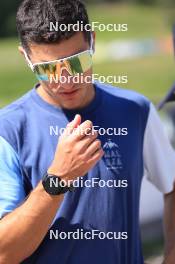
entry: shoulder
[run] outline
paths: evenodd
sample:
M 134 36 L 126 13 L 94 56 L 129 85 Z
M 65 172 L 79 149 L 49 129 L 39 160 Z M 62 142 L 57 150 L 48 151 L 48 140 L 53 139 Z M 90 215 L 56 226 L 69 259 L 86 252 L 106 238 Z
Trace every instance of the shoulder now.
M 113 102 L 117 102 L 117 101 L 129 106 L 136 106 L 147 109 L 149 112 L 150 105 L 151 103 L 148 98 L 147 98 L 141 94 L 136 92 L 132 90 L 128 90 L 123 88 L 115 87 L 111 85 L 106 84 L 96 83 L 97 87 L 101 89 L 103 93 L 106 98 L 115 101 Z
M 27 102 L 31 99 L 30 98 L 31 91 L 30 91 L 18 99 L 14 101 L 10 104 L 1 109 L 0 110 L 0 121 L 7 118 L 14 117 L 24 110 L 25 107 Z

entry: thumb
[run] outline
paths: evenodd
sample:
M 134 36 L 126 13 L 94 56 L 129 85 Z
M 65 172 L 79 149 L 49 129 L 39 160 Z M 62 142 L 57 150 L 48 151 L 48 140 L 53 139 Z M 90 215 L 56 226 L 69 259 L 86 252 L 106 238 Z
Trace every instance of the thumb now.
M 72 121 L 67 125 L 65 131 L 67 135 L 68 132 L 68 134 L 72 133 L 74 129 L 78 127 L 81 123 L 81 116 L 78 114 L 76 114 L 73 120 L 74 121 Z

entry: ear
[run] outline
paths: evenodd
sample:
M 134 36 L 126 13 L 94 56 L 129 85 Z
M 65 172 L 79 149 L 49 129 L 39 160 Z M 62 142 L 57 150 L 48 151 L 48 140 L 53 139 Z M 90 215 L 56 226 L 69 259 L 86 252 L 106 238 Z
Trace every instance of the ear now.
M 21 54 L 25 57 L 24 52 L 24 50 L 22 46 L 18 46 L 18 49 Z
M 28 65 L 32 70 L 33 72 L 33 66 L 26 52 L 22 46 L 18 46 L 18 48 L 19 52 L 23 55 Z
M 91 34 L 92 34 L 93 43 L 93 47 L 92 47 L 95 54 L 95 46 L 96 36 L 96 32 L 94 31 L 93 30 Z

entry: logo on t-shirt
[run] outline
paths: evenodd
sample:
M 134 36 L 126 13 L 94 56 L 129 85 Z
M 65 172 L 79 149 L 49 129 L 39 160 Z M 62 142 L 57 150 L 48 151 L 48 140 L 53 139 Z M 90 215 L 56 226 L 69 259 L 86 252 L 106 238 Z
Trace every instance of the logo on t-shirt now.
M 121 169 L 123 168 L 122 158 L 120 153 L 118 144 L 117 144 L 110 139 L 108 139 L 103 146 L 103 149 L 105 153 L 104 155 L 104 159 L 106 166 L 108 170 L 114 170 L 119 174 Z

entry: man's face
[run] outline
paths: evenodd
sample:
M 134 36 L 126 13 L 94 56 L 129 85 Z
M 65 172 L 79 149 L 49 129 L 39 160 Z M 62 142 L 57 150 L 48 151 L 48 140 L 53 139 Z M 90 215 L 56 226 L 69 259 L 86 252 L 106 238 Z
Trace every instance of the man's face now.
M 53 81 L 52 83 L 46 82 L 41 82 L 42 87 L 47 94 L 52 97 L 52 98 L 60 107 L 68 109 L 73 109 L 80 108 L 86 105 L 86 101 L 87 102 L 92 93 L 92 84 L 86 83 L 77 83 L 73 82 L 73 78 L 67 78 L 71 76 L 66 69 L 63 69 L 62 76 L 65 76 L 67 81 L 57 83 Z M 39 44 L 31 43 L 30 48 L 31 52 L 30 57 L 32 64 L 42 62 L 52 61 L 58 59 L 65 58 L 89 49 L 90 47 L 88 42 L 86 41 L 82 32 L 77 33 L 68 40 L 64 40 L 58 43 L 50 44 Z M 82 75 L 84 76 L 92 76 L 92 68 L 91 68 Z

